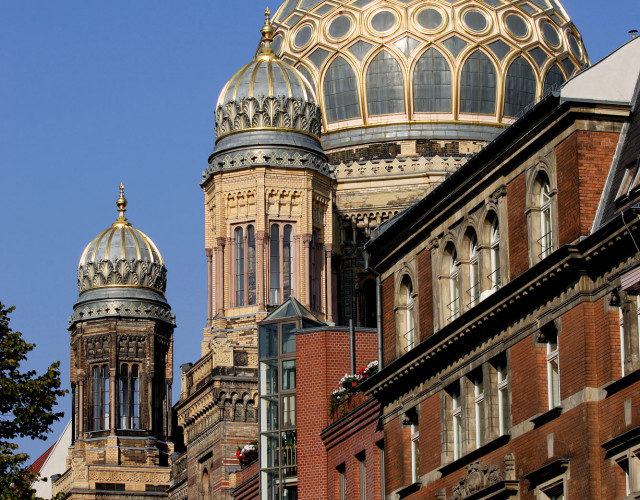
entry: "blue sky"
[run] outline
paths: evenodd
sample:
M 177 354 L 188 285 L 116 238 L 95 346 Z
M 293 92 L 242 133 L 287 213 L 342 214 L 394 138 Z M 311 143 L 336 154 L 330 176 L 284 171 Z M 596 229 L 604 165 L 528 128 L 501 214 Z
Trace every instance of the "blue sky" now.
M 252 58 L 258 40 L 266 2 L 255 0 L 203 0 L 69 1 L 1 0 L 0 5 L 0 147 L 2 236 L 0 242 L 0 302 L 17 306 L 10 325 L 38 346 L 31 354 L 27 368 L 41 370 L 59 359 L 64 383 L 68 388 L 69 356 L 68 317 L 77 298 L 76 263 L 87 243 L 115 219 L 119 182 L 125 183 L 129 220 L 157 243 L 168 267 L 168 299 L 177 317 L 174 352 L 176 380 L 180 364 L 198 359 L 206 311 L 203 197 L 199 182 L 214 144 L 214 107 L 219 91 L 236 70 Z M 597 61 L 629 39 L 629 29 L 640 29 L 640 1 L 563 0 L 563 5 L 583 35 L 592 63 Z M 22 439 L 20 448 L 35 458 L 50 445 Z M 67 396 L 60 405 L 67 414 L 71 406 Z M 62 431 L 63 421 L 54 426 L 55 435 Z

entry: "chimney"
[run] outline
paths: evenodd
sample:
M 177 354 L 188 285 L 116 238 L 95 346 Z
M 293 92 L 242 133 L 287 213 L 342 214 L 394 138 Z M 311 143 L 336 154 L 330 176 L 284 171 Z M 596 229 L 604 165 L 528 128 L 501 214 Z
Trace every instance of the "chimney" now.
M 631 35 L 631 39 L 635 39 L 638 38 L 639 34 L 638 30 L 634 29 L 632 30 L 630 30 L 629 33 Z

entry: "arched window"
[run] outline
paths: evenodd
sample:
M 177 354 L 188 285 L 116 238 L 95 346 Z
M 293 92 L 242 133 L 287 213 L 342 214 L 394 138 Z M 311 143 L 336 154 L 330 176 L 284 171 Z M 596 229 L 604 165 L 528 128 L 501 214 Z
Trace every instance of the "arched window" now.
M 256 262 L 255 239 L 255 230 L 253 225 L 237 227 L 234 231 L 234 276 L 235 298 L 235 306 L 253 305 L 256 304 Z
M 469 288 L 468 293 L 470 301 L 468 307 L 472 307 L 479 303 L 481 290 L 480 279 L 480 262 L 477 238 L 476 234 L 474 232 L 469 241 Z
M 539 203 L 540 209 L 540 232 L 541 236 L 539 241 L 541 249 L 540 257 L 543 258 L 547 257 L 551 253 L 553 246 L 553 238 L 551 212 L 551 189 L 548 179 L 544 179 L 541 186 Z
M 488 114 L 495 114 L 496 96 L 496 82 L 497 80 L 495 68 L 488 56 L 479 50 L 475 50 L 468 58 L 464 64 L 461 77 L 461 113 Z
M 110 405 L 109 393 L 110 389 L 109 382 L 109 369 L 106 364 L 101 366 L 92 366 L 92 373 L 92 430 L 95 431 L 109 429 Z
M 269 260 L 270 270 L 270 292 L 269 296 L 271 304 L 278 304 L 289 298 L 293 293 L 293 226 L 290 224 L 283 224 L 275 223 L 271 225 L 269 246 L 270 254 Z
M 523 57 L 519 57 L 511 63 L 507 72 L 506 79 L 504 114 L 505 116 L 516 117 L 528 106 L 535 102 L 536 80 L 532 67 Z
M 236 255 L 235 264 L 236 298 L 236 305 L 241 306 L 245 304 L 244 299 L 244 294 L 245 290 L 244 286 L 245 274 L 244 245 L 243 228 L 238 226 L 235 231 L 235 257 Z
M 449 266 L 448 289 L 448 296 L 449 302 L 447 306 L 448 321 L 451 321 L 457 318 L 460 314 L 459 285 L 459 265 L 457 253 L 454 247 L 450 251 L 448 261 Z
M 551 92 L 558 89 L 565 81 L 564 75 L 561 70 L 557 65 L 553 65 L 548 72 L 545 79 L 544 84 L 544 89 L 543 94 L 546 95 Z
M 398 315 L 397 319 L 398 333 L 398 341 L 400 349 L 400 355 L 412 349 L 417 345 L 417 337 L 415 316 L 416 312 L 415 307 L 413 285 L 411 279 L 408 275 L 404 275 L 400 283 L 398 299 Z
M 495 216 L 491 224 L 490 237 L 490 271 L 489 278 L 491 286 L 491 289 L 495 291 L 501 287 L 501 269 L 500 246 L 499 220 Z
M 426 112 L 430 113 L 447 112 L 451 112 L 451 95 L 452 91 L 451 76 L 451 71 L 448 63 L 444 57 L 435 49 L 429 47 L 420 58 L 415 67 L 413 77 L 413 103 L 415 112 Z
M 312 232 L 311 246 L 310 250 L 311 280 L 311 302 L 311 307 L 316 310 L 321 310 L 322 292 L 322 285 L 323 253 L 322 242 L 320 238 L 319 231 L 314 229 Z
M 369 65 L 366 74 L 367 104 L 369 115 L 381 115 L 395 113 L 401 113 L 405 111 L 404 92 L 404 78 L 400 65 L 396 59 L 386 51 L 380 51 L 373 59 Z
M 209 472 L 205 468 L 202 475 L 201 485 L 201 489 L 202 499 L 204 500 L 208 500 L 210 497 Z
M 324 80 L 325 112 L 328 122 L 335 122 L 360 117 L 360 106 L 358 94 L 358 88 L 356 76 L 350 64 L 343 57 L 339 57 L 333 61 L 327 70 Z
M 122 364 L 120 371 L 120 429 L 140 429 L 140 423 L 139 418 L 140 412 L 139 387 L 139 365 L 135 364 L 131 365 L 126 364 Z

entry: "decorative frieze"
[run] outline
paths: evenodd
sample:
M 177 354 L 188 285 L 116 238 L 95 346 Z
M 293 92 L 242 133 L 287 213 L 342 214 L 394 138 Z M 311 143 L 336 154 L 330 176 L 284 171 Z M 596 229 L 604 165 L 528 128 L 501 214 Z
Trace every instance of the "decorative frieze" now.
M 108 334 L 97 336 L 87 337 L 85 340 L 85 356 L 87 360 L 92 361 L 108 360 L 110 351 L 109 338 Z
M 144 261 L 136 259 L 129 260 L 115 259 L 87 263 L 78 267 L 78 288 L 80 293 L 90 289 L 108 286 L 139 286 L 148 287 L 164 293 L 166 289 L 166 268 L 160 263 Z
M 488 487 L 504 481 L 515 481 L 515 459 L 512 453 L 505 455 L 503 462 L 506 468 L 502 469 L 497 465 L 486 465 L 479 461 L 472 463 L 466 467 L 467 472 L 465 477 L 461 479 L 457 484 L 453 486 L 453 493 L 449 500 L 462 500 Z
M 139 360 L 145 358 L 146 342 L 146 337 L 139 335 L 118 335 L 118 354 L 120 359 L 132 359 Z
M 384 159 L 376 161 L 368 161 L 363 163 L 355 162 L 348 164 L 342 163 L 334 167 L 334 174 L 336 179 L 341 179 L 363 177 L 377 177 L 382 176 L 434 172 L 453 172 L 457 170 L 468 161 L 465 157 L 455 157 L 443 158 L 439 156 L 430 157 L 420 156 L 420 157 L 401 159 L 396 158 L 392 159 Z

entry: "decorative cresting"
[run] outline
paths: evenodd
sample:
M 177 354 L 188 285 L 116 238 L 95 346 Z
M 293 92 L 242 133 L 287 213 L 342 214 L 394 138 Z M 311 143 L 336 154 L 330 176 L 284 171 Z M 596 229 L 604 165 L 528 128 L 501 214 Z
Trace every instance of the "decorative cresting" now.
M 166 289 L 166 270 L 161 254 L 156 246 L 150 238 L 130 224 L 124 215 L 128 203 L 124 196 L 124 186 L 120 183 L 120 196 L 116 203 L 119 215 L 115 222 L 108 228 L 96 236 L 86 247 L 80 259 L 78 270 L 78 288 L 80 294 L 92 289 L 111 287 L 139 287 L 151 289 L 163 295 Z
M 274 15 L 275 32 L 271 46 L 277 55 L 300 71 L 313 86 L 320 101 L 324 122 L 325 144 L 330 143 L 332 133 L 350 129 L 399 124 L 463 123 L 467 126 L 482 124 L 491 127 L 510 123 L 547 92 L 558 86 L 590 63 L 579 32 L 558 0 L 285 0 Z
M 321 113 L 311 86 L 304 76 L 293 67 L 277 58 L 271 46 L 275 29 L 271 22 L 269 8 L 265 12 L 265 23 L 261 30 L 262 35 L 261 48 L 252 62 L 246 65 L 235 74 L 222 90 L 217 103 L 215 131 L 217 140 L 231 133 L 252 129 L 269 129 L 299 131 L 319 137 L 321 132 Z

